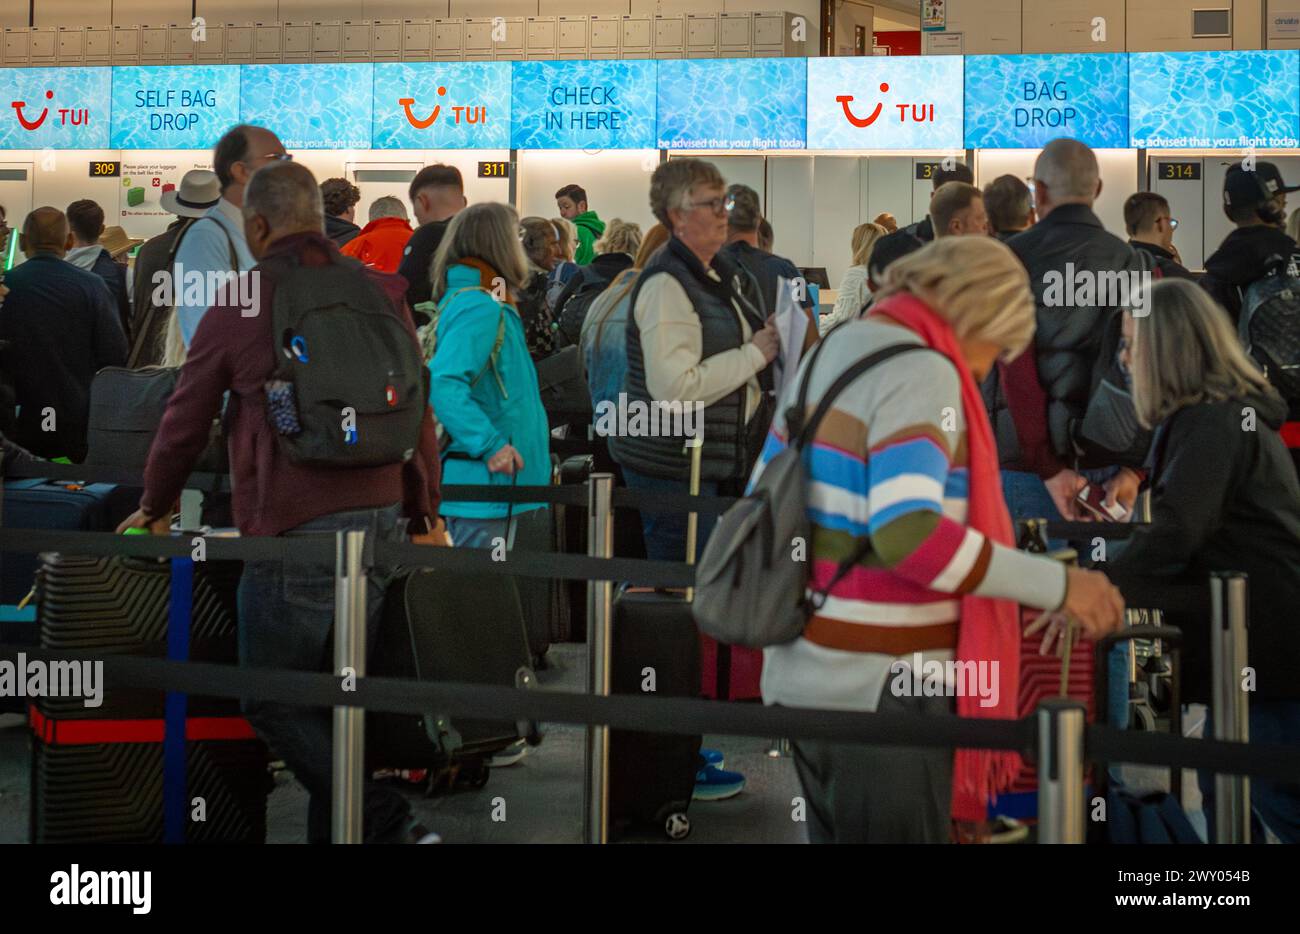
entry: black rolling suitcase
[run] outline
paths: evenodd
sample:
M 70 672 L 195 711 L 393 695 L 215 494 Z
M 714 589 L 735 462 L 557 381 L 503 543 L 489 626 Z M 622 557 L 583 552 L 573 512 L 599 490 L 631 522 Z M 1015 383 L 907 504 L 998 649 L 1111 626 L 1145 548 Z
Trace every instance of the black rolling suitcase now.
M 701 674 L 699 636 L 687 594 L 629 589 L 618 594 L 613 604 L 611 681 L 613 694 L 647 694 L 651 676 L 655 696 L 695 698 L 699 695 Z M 611 730 L 609 740 L 609 824 L 615 834 L 639 827 L 658 827 L 673 840 L 685 837 L 691 830 L 687 813 L 700 764 L 702 736 Z M 693 446 L 691 493 L 697 496 L 700 448 Z M 687 555 L 693 552 L 697 514 L 690 514 Z
M 240 713 L 237 700 L 162 694 L 158 691 L 120 688 L 104 692 L 100 707 L 88 707 L 77 697 L 42 698 L 28 705 L 32 733 L 31 840 L 38 843 L 130 842 L 257 843 L 265 841 L 267 796 L 272 786 L 266 748 Z M 235 592 L 241 570 L 238 562 L 161 562 L 151 559 L 43 554 L 38 586 L 40 643 L 43 648 L 160 656 L 230 664 L 237 663 Z M 190 584 L 188 640 L 169 633 L 173 584 Z
M 554 580 L 553 592 L 552 642 L 581 642 L 586 640 L 586 596 L 587 582 L 582 580 Z M 587 531 L 587 510 L 583 507 L 558 504 L 553 507 L 553 520 L 556 537 L 556 552 L 586 555 L 588 550 Z M 593 458 L 590 454 L 568 457 L 558 467 L 558 482 L 562 485 L 573 486 L 586 484 L 593 470 Z
M 399 575 L 386 592 L 381 625 L 368 669 L 372 676 L 527 687 L 535 685 L 518 592 L 512 578 L 497 574 L 466 574 L 426 568 Z M 432 711 L 422 715 L 378 712 L 367 714 L 366 747 L 369 768 L 429 770 L 428 792 L 465 783 L 479 788 L 488 781 L 488 758 L 523 738 L 535 744 L 541 739 L 532 723 L 454 718 Z

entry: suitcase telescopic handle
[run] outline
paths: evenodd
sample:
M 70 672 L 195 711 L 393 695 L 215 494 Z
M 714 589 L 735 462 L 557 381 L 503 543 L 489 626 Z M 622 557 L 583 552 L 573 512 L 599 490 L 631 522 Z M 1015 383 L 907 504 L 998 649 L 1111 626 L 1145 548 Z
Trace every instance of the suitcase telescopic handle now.
M 1183 640 L 1182 630 L 1178 627 L 1147 624 L 1126 627 L 1104 637 L 1095 643 L 1098 653 L 1103 652 L 1120 643 L 1140 639 L 1160 640 L 1172 648 L 1180 648 Z

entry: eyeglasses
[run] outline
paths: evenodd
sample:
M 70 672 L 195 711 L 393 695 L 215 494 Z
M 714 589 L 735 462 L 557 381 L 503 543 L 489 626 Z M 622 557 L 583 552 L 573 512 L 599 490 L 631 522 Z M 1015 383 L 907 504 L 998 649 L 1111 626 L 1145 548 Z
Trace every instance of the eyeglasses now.
M 729 212 L 734 207 L 734 198 L 726 198 L 719 197 L 703 201 L 695 201 L 689 202 L 692 208 L 708 207 L 714 215 L 720 215 Z
M 1177 230 L 1179 223 L 1177 219 L 1170 217 L 1167 219 L 1171 230 Z
M 269 153 L 256 157 L 249 161 L 255 161 L 259 159 L 268 159 L 278 161 L 293 161 L 293 155 L 286 153 Z

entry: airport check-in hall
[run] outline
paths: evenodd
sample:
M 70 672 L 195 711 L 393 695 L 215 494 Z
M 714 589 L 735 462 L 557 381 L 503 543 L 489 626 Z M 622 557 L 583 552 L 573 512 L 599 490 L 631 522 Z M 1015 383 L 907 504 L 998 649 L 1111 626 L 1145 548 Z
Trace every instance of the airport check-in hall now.
M 1300 843 L 1300 477 L 1300 245 L 1300 43 L 1300 15 L 1263 2 L 1207 11 L 1178 2 L 1101 4 L 799 0 L 783 11 L 737 2 L 460 2 L 246 2 L 76 1 L 75 23 L 40 0 L 0 16 L 0 443 L 0 840 L 54 855 L 101 843 L 137 843 L 141 871 L 109 886 L 109 862 L 42 855 L 37 900 L 185 916 L 173 901 L 208 870 L 204 844 L 318 843 L 958 843 L 943 872 L 982 886 L 1044 871 L 1024 846 L 1056 843 L 1091 904 L 1211 907 L 1270 902 L 1270 851 L 1238 847 L 1172 861 L 1108 844 Z M 979 861 L 965 846 L 1003 846 Z

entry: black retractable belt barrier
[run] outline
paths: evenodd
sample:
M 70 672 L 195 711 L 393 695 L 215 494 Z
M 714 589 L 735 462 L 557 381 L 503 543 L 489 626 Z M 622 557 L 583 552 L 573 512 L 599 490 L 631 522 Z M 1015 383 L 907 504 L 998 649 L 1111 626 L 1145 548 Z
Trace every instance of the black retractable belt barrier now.
M 379 711 L 421 714 L 433 709 L 455 716 L 571 723 L 601 723 L 619 729 L 690 734 L 697 733 L 762 737 L 780 735 L 794 738 L 893 746 L 1008 749 L 1028 754 L 1034 745 L 1034 720 L 965 719 L 952 716 L 847 712 L 631 695 L 595 696 L 570 692 L 532 691 L 499 686 L 365 677 L 357 679 L 346 697 L 348 705 Z M 103 663 L 105 686 L 180 691 L 196 696 L 257 698 L 314 707 L 337 707 L 341 699 L 339 678 L 330 674 L 247 668 L 137 656 L 52 651 L 22 646 L 0 645 L 0 661 L 21 655 L 43 661 L 91 660 Z M 1300 773 L 1300 747 L 1278 745 L 1256 745 L 1146 733 L 1136 734 L 1101 726 L 1089 726 L 1085 735 L 1090 757 L 1290 780 Z
M 1047 521 L 1046 526 L 1046 535 L 1052 539 L 1062 539 L 1070 541 L 1087 540 L 1098 537 L 1106 539 L 1128 539 L 1138 530 L 1146 527 L 1146 523 L 1093 522 L 1071 521 Z

